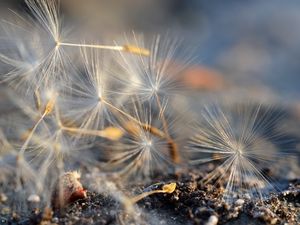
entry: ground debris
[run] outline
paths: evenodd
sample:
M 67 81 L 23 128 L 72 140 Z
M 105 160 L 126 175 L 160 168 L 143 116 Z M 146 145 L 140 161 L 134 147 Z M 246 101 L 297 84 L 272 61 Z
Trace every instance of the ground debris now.
M 143 220 L 144 224 L 211 224 L 291 224 L 299 224 L 300 220 L 300 189 L 298 179 L 291 182 L 287 189 L 277 194 L 273 194 L 265 201 L 260 201 L 246 197 L 240 197 L 235 200 L 232 205 L 226 204 L 222 199 L 222 194 L 224 190 L 222 184 L 216 185 L 201 183 L 202 173 L 195 170 L 184 171 L 176 176 L 166 176 L 158 177 L 149 184 L 133 184 L 125 189 L 131 191 L 128 195 L 134 196 L 138 194 L 155 190 L 163 190 L 165 185 L 172 184 L 176 185 L 176 189 L 169 193 L 162 193 L 147 196 L 136 203 L 135 208 L 137 216 Z M 32 211 L 30 215 L 24 216 L 15 212 L 9 206 L 9 199 L 5 202 L 1 203 L 1 220 L 15 224 L 20 224 L 24 225 L 33 224 L 58 224 L 62 225 L 71 224 L 123 224 L 136 223 L 124 210 L 122 204 L 112 197 L 104 193 L 100 194 L 91 191 L 87 191 L 87 195 L 85 199 L 81 199 L 69 204 L 62 210 L 49 211 L 36 209 Z M 9 192 L 4 195 L 10 196 Z M 140 220 L 138 224 L 143 224 Z

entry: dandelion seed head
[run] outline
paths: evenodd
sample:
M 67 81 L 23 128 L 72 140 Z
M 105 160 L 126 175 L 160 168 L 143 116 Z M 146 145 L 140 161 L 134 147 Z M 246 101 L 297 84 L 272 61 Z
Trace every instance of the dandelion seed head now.
M 248 193 L 253 197 L 264 197 L 271 191 L 277 191 L 278 189 L 275 179 L 280 177 L 272 177 L 268 176 L 263 172 L 265 168 L 272 168 L 276 164 L 292 156 L 290 149 L 280 149 L 277 145 L 284 134 L 276 129 L 276 123 L 283 115 L 277 112 L 270 107 L 259 105 L 243 104 L 239 104 L 231 106 L 225 106 L 220 104 L 208 107 L 202 112 L 202 118 L 197 129 L 197 134 L 190 140 L 191 163 L 198 165 L 203 163 L 216 162 L 217 168 L 210 173 L 204 180 L 206 182 L 216 182 L 220 183 L 225 182 L 226 185 L 225 190 L 224 199 L 231 202 L 236 195 Z
M 132 40 L 129 38 L 125 38 L 124 42 L 134 42 L 138 46 L 150 50 L 150 54 L 146 57 L 142 55 L 130 55 L 125 52 L 120 52 L 120 56 L 118 58 L 119 65 L 123 71 L 121 74 L 115 75 L 124 83 L 128 83 L 128 89 L 124 91 L 126 95 L 132 95 L 133 92 L 138 96 L 141 101 L 154 101 L 158 94 L 161 98 L 169 96 L 178 90 L 180 86 L 178 82 L 177 77 L 190 62 L 192 58 L 184 57 L 183 51 L 179 51 L 180 47 L 180 42 L 171 38 L 158 36 L 154 38 L 148 43 L 143 37 L 133 34 Z M 176 61 L 180 59 L 181 62 L 177 64 Z M 178 55 L 183 56 L 183 57 L 179 57 Z
M 6 21 L 2 22 L 3 32 L 1 44 L 3 50 L 0 55 L 0 60 L 8 67 L 1 79 L 15 88 L 26 93 L 41 87 L 67 79 L 66 72 L 66 68 L 70 66 L 69 58 L 65 54 L 64 50 L 57 45 L 58 40 L 62 39 L 65 35 L 59 14 L 59 1 L 53 0 L 46 1 L 30 0 L 25 1 L 27 6 L 32 13 L 32 16 L 23 17 L 14 12 L 14 22 Z
M 55 44 L 60 43 L 62 28 L 61 21 L 59 17 L 59 10 L 60 1 L 58 0 L 49 0 L 45 1 L 33 0 L 25 0 L 26 3 L 28 7 L 32 12 L 38 24 L 42 29 L 50 34 Z
M 142 142 L 142 146 L 143 146 L 147 149 L 151 148 L 152 146 L 152 141 L 148 139 L 147 139 Z
M 163 171 L 167 172 L 172 170 L 172 164 L 170 154 L 170 145 L 163 132 L 163 126 L 157 115 L 161 113 L 154 110 L 150 106 L 134 100 L 132 104 L 133 110 L 126 110 L 129 116 L 127 117 L 123 115 L 118 119 L 118 123 L 120 123 L 120 127 L 123 127 L 125 135 L 120 141 L 121 145 L 116 144 L 111 146 L 112 150 L 110 153 L 110 161 L 107 166 L 110 169 L 117 172 L 123 179 L 150 179 L 157 171 Z
M 82 68 L 78 73 L 74 75 L 71 81 L 71 85 L 67 86 L 62 99 L 61 110 L 65 118 L 72 122 L 82 129 L 102 130 L 104 127 L 111 118 L 111 111 L 106 102 L 113 102 L 114 105 L 119 100 L 115 97 L 118 92 L 114 86 L 115 85 L 108 74 L 106 68 L 110 62 L 110 58 L 108 55 L 108 60 L 99 50 L 83 48 L 80 49 L 82 63 Z M 94 136 L 89 138 L 94 139 Z

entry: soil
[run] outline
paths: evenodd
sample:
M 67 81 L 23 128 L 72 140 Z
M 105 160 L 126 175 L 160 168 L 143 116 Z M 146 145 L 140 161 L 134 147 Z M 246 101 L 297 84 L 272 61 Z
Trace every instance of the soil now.
M 86 199 L 82 199 L 68 205 L 65 209 L 53 211 L 49 208 L 31 208 L 29 214 L 20 215 L 12 211 L 9 207 L 9 199 L 4 199 L 9 193 L 2 193 L 0 206 L 1 210 L 1 215 L 0 224 L 13 224 L 17 225 L 42 224 L 59 224 L 63 225 L 70 224 L 177 224 L 205 224 L 209 225 L 218 224 L 300 224 L 300 179 L 291 180 L 286 188 L 282 191 L 276 194 L 270 194 L 269 198 L 263 201 L 247 198 L 242 198 L 238 199 L 231 205 L 226 204 L 222 199 L 223 185 L 201 184 L 203 173 L 195 170 L 185 170 L 176 175 L 171 175 L 163 177 L 158 177 L 153 180 L 152 185 L 133 185 L 125 190 L 131 190 L 131 195 L 152 189 L 158 189 L 165 183 L 172 182 L 176 182 L 177 186 L 175 191 L 171 194 L 154 194 L 145 198 L 138 202 L 134 208 L 133 217 L 128 213 L 123 206 L 111 196 L 94 192 L 88 190 Z

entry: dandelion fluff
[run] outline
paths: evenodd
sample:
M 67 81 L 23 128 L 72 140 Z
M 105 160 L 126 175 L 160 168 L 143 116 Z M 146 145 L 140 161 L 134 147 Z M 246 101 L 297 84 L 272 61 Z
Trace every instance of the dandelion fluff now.
M 132 38 L 126 37 L 122 42 L 129 43 L 136 43 L 137 46 L 150 50 L 150 56 L 128 54 L 125 52 L 120 52 L 118 59 L 119 66 L 121 67 L 122 72 L 118 72 L 114 75 L 124 83 L 127 83 L 129 88 L 123 93 L 126 95 L 132 95 L 133 91 L 138 96 L 141 101 L 156 101 L 156 95 L 164 99 L 180 89 L 180 85 L 177 78 L 191 61 L 190 52 L 186 55 L 187 49 L 182 49 L 181 42 L 173 38 L 169 38 L 168 34 L 165 37 L 157 36 L 148 41 L 142 36 L 139 36 L 133 33 Z
M 170 155 L 170 148 L 173 147 L 164 132 L 162 123 L 159 116 L 162 112 L 157 112 L 151 108 L 151 105 L 143 104 L 139 104 L 134 101 L 132 111 L 128 111 L 128 116 L 124 115 L 120 115 L 118 123 L 119 122 L 121 126 L 127 133 L 119 144 L 112 145 L 112 151 L 109 152 L 110 157 L 110 161 L 108 164 L 108 168 L 119 173 L 123 178 L 130 179 L 148 179 L 158 172 L 170 172 L 173 168 L 172 158 Z M 173 122 L 168 120 L 170 127 L 171 131 L 172 129 Z
M 220 183 L 225 182 L 225 187 L 224 200 L 230 202 L 238 195 L 248 194 L 253 197 L 258 197 L 263 198 L 271 191 L 276 191 L 280 188 L 275 181 L 275 178 L 281 178 L 274 171 L 274 166 L 283 160 L 287 163 L 289 158 L 292 157 L 290 147 L 284 148 L 280 143 L 284 134 L 276 129 L 277 123 L 283 115 L 283 114 L 269 107 L 261 105 L 239 104 L 233 106 L 215 105 L 211 107 L 206 107 L 202 114 L 195 134 L 191 139 L 189 143 L 189 150 L 191 154 L 191 163 L 195 165 L 212 162 L 217 162 L 217 168 L 210 172 L 208 176 L 204 178 L 204 182 L 215 182 Z M 268 176 L 267 169 L 273 172 L 273 176 Z

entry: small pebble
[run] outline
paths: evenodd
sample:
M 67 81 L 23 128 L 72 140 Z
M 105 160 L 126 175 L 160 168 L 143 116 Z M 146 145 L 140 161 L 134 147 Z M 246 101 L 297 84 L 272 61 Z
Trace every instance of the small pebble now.
M 73 219 L 77 221 L 80 219 L 78 216 L 74 216 Z
M 1 209 L 1 213 L 2 215 L 6 215 L 10 213 L 11 211 L 9 207 L 5 207 Z
M 214 215 L 211 215 L 206 223 L 206 225 L 216 225 L 218 222 L 218 217 Z
M 2 203 L 7 201 L 8 200 L 7 196 L 3 193 L 0 193 L 0 202 L 2 202 Z
M 27 199 L 28 202 L 37 203 L 41 202 L 40 201 L 40 197 L 39 196 L 35 194 L 31 194 Z
M 56 217 L 53 217 L 52 219 L 52 223 L 58 223 L 59 221 L 60 220 Z
M 242 206 L 244 204 L 245 200 L 243 199 L 237 199 L 235 203 L 235 205 L 240 206 Z
M 279 221 L 278 220 L 277 218 L 273 218 L 270 222 L 270 224 L 275 224 Z
M 250 200 L 251 200 L 251 197 L 247 192 L 244 196 L 245 199 Z

